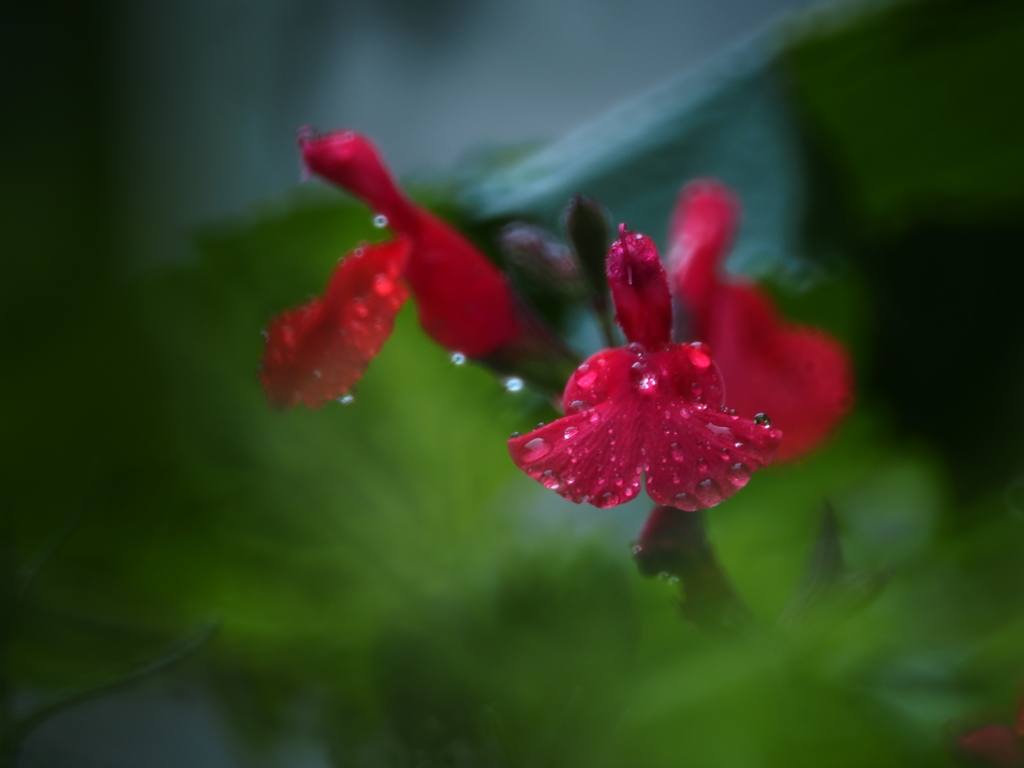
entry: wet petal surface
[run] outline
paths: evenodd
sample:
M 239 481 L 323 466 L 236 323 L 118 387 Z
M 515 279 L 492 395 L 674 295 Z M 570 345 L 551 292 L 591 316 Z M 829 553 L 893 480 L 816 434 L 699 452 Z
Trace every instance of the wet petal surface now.
M 665 350 L 649 353 L 638 345 L 599 352 L 580 366 L 569 380 L 563 397 L 567 416 L 509 441 L 512 460 L 527 474 L 571 501 L 607 508 L 628 501 L 638 494 L 645 475 L 648 494 L 658 503 L 692 511 L 714 506 L 745 485 L 752 473 L 769 462 L 782 435 L 779 430 L 724 411 L 720 377 L 705 345 L 673 345 Z
M 336 267 L 325 294 L 274 318 L 267 329 L 267 341 L 260 378 L 271 405 L 286 408 L 302 403 L 311 409 L 344 395 L 360 379 L 368 364 L 391 334 L 395 316 L 408 296 L 408 290 L 399 279 L 410 246 L 405 239 L 364 246 L 348 256 Z

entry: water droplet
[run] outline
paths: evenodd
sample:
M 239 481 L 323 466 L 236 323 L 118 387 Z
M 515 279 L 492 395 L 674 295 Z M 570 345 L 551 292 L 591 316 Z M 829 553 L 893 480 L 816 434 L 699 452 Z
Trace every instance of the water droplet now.
M 703 346 L 699 341 L 686 346 L 687 355 L 694 366 L 700 369 L 705 369 L 709 367 L 711 363 L 711 357 L 704 351 Z
M 523 380 L 517 377 L 510 377 L 503 380 L 503 385 L 506 390 L 511 393 L 519 392 L 524 388 L 524 384 Z
M 387 217 L 383 215 L 376 215 L 373 220 L 373 225 L 377 228 L 383 228 L 387 226 L 389 222 Z
M 535 429 L 539 429 L 545 426 L 545 423 L 543 422 L 539 422 L 535 425 Z
M 526 443 L 523 448 L 523 452 L 520 457 L 522 462 L 527 463 L 531 463 L 540 459 L 547 455 L 551 450 L 551 446 L 545 439 L 537 437 L 531 440 Z
M 316 368 L 313 372 L 313 374 L 314 378 L 318 379 L 322 378 L 323 375 L 321 370 L 317 369 Z
M 597 371 L 589 370 L 580 375 L 576 380 L 576 384 L 580 387 L 586 389 L 591 387 L 596 383 L 597 377 Z
M 578 432 L 578 428 L 574 426 L 569 426 L 565 428 L 564 437 L 565 439 L 569 439 Z
M 588 402 L 581 400 L 574 400 L 568 405 L 567 413 L 577 413 L 587 409 L 591 406 Z
M 551 490 L 558 490 L 561 486 L 561 479 L 551 470 L 545 470 L 540 477 L 540 482 L 547 488 Z
M 521 433 L 517 431 L 513 431 L 515 432 L 512 432 L 509 439 L 513 439 L 516 438 L 521 437 Z
M 624 491 L 624 495 L 628 498 L 632 497 L 635 492 L 633 488 L 631 487 L 627 487 Z
M 771 420 L 769 416 L 764 413 L 757 413 L 753 419 L 754 423 L 766 427 L 771 427 Z
M 602 508 L 614 506 L 618 504 L 620 500 L 618 495 L 614 492 L 608 491 L 603 494 L 599 497 L 597 506 Z
M 593 424 L 597 424 L 600 420 L 600 415 L 597 410 L 592 410 L 588 416 L 589 423 Z
M 658 380 L 657 376 L 651 373 L 647 373 L 641 378 L 638 384 L 638 388 L 642 391 L 648 391 L 653 389 L 657 386 Z
M 682 492 L 673 496 L 672 505 L 681 510 L 691 512 L 696 511 L 700 508 L 700 504 L 694 496 L 686 492 Z
M 458 352 L 453 352 L 450 356 L 450 360 L 454 365 L 459 366 L 465 364 L 467 358 L 464 353 Z
M 350 394 L 345 394 L 337 399 L 336 401 L 342 405 L 348 405 L 352 404 L 355 400 L 354 395 Z
M 373 290 L 378 296 L 385 297 L 390 295 L 394 290 L 394 283 L 391 278 L 384 274 L 379 274 L 375 276 L 373 283 Z
M 678 463 L 684 462 L 686 457 L 684 453 L 679 446 L 678 443 L 671 443 L 671 449 L 670 454 L 673 462 Z
M 354 302 L 353 311 L 357 318 L 365 319 L 369 315 L 369 311 L 367 307 L 361 302 Z
M 730 483 L 737 488 L 742 488 L 747 484 L 751 477 L 751 471 L 744 463 L 736 463 L 729 467 L 727 474 Z
M 715 505 L 722 501 L 723 495 L 720 486 L 713 478 L 707 478 L 698 483 L 695 489 L 696 498 L 705 506 L 710 507 Z

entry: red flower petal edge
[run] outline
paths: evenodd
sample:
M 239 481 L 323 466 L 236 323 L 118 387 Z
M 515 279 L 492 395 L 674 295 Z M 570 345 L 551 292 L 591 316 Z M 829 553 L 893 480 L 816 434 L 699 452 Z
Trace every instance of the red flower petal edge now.
M 820 446 L 851 407 L 853 384 L 852 366 L 845 348 L 831 336 L 815 328 L 787 324 L 779 318 L 769 298 L 755 286 L 735 283 L 721 286 L 716 293 L 716 304 L 707 321 L 707 337 L 714 346 L 716 359 L 723 376 L 730 406 L 747 417 L 764 411 L 787 435 L 778 449 L 777 460 L 787 461 L 799 458 Z
M 650 353 L 638 345 L 599 352 L 579 367 L 570 378 L 563 396 L 568 415 L 532 432 L 509 439 L 509 452 L 516 465 L 530 476 L 571 501 L 606 508 L 628 501 L 639 493 L 642 476 L 646 476 L 646 491 L 657 503 L 689 511 L 713 507 L 747 483 L 752 473 L 770 461 L 781 438 L 781 431 L 725 411 L 719 375 L 704 344 L 676 345 Z
M 517 338 L 524 332 L 518 317 L 517 303 L 506 278 L 497 267 L 460 233 L 404 196 L 392 177 L 375 146 L 361 134 L 345 131 L 316 136 L 306 132 L 300 134 L 299 142 L 304 162 L 309 170 L 355 195 L 387 219 L 389 228 L 410 239 L 411 249 L 404 275 L 415 295 L 421 324 L 428 335 L 443 346 L 473 358 L 486 357 Z
M 777 461 L 797 459 L 823 443 L 853 404 L 853 368 L 846 348 L 831 336 L 810 327 L 788 324 L 779 316 L 770 298 L 753 284 L 721 277 L 720 267 L 736 226 L 739 206 L 731 192 L 716 182 L 700 181 L 682 190 L 673 219 L 671 257 L 673 292 L 688 310 L 687 337 L 707 342 L 712 347 L 724 381 L 730 406 L 746 417 L 765 411 L 787 436 L 778 449 Z
M 997 766 L 1003 768 L 1012 768 L 1024 765 L 1024 752 L 1015 732 L 1006 726 L 993 724 L 982 727 L 962 735 L 956 739 L 956 746 L 963 753 L 981 761 L 980 765 Z
M 399 279 L 410 248 L 407 239 L 399 239 L 385 243 L 363 246 L 340 262 L 334 271 L 324 295 L 275 317 L 268 326 L 266 347 L 260 377 L 271 405 L 286 408 L 302 403 L 308 407 L 315 408 L 343 395 L 361 378 L 369 362 L 378 352 L 392 332 L 395 316 L 409 294 Z

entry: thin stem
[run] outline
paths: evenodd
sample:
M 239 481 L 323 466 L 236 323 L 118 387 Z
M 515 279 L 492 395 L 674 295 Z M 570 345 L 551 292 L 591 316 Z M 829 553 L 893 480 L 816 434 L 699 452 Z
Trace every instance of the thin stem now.
M 114 678 L 66 692 L 38 706 L 17 720 L 13 729 L 13 735 L 15 747 L 34 729 L 63 710 L 121 689 L 155 675 L 179 662 L 203 646 L 215 632 L 220 623 L 214 621 L 204 624 L 189 637 L 164 655 Z

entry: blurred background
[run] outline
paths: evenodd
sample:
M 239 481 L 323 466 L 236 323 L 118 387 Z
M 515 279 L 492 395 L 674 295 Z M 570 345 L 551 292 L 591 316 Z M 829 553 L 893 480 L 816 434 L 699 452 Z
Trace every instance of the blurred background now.
M 5 277 L 0 283 L 5 339 L 2 483 L 4 618 L 0 626 L 0 747 L 17 715 L 129 674 L 131 684 L 61 711 L 24 736 L 19 766 L 194 766 L 933 765 L 947 761 L 946 739 L 965 724 L 1009 720 L 1024 674 L 1021 607 L 1024 488 L 1021 255 L 1024 244 L 1024 9 L 1015 1 L 906 3 L 646 2 L 627 10 L 614 2 L 220 2 L 15 4 L 2 13 Z M 537 394 L 509 394 L 483 369 L 456 366 L 420 332 L 409 307 L 349 406 L 277 414 L 265 405 L 254 374 L 268 317 L 318 291 L 337 257 L 376 232 L 364 207 L 313 182 L 300 188 L 294 133 L 301 124 L 365 131 L 422 197 L 490 246 L 501 223 L 520 218 L 555 228 L 564 201 L 579 190 L 601 198 L 616 219 L 663 239 L 674 194 L 688 178 L 713 174 L 739 190 L 746 219 L 729 266 L 764 281 L 790 317 L 827 329 L 849 344 L 858 363 L 858 406 L 833 442 L 804 462 L 767 471 L 708 517 L 718 555 L 764 629 L 753 639 L 718 639 L 679 620 L 677 585 L 638 575 L 628 552 L 648 510 L 643 501 L 607 512 L 574 507 L 517 473 L 505 454 L 505 435 L 554 415 Z M 812 546 L 826 498 L 836 507 L 848 560 L 856 569 L 894 568 L 889 585 L 869 606 L 826 627 L 776 628 Z M 589 354 L 593 328 L 571 311 L 551 316 Z M 43 563 L 21 608 L 17 578 Z M 159 658 L 169 666 L 135 675 Z

